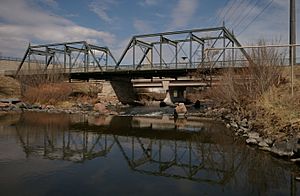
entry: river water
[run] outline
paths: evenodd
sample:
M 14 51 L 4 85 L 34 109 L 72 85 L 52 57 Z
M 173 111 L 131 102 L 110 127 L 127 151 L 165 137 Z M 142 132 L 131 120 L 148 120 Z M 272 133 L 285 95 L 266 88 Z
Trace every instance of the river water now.
M 158 114 L 138 116 L 105 116 L 93 117 L 82 115 L 35 113 L 28 112 L 20 114 L 0 114 L 0 195 L 143 195 L 300 195 L 300 184 L 293 179 L 299 172 L 299 168 L 291 163 L 277 159 L 264 152 L 246 146 L 243 142 L 233 137 L 231 132 L 220 123 L 191 117 L 187 119 L 174 121 L 172 116 Z

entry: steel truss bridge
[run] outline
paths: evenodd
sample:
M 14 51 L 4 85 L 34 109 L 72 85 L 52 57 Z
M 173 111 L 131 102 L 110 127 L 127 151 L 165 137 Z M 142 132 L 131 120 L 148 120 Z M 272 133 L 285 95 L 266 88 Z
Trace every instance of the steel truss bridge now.
M 39 45 L 29 45 L 19 66 L 16 71 L 5 73 L 11 76 L 41 74 L 62 73 L 73 79 L 109 79 L 112 77 L 128 77 L 132 78 L 143 77 L 174 77 L 186 75 L 197 70 L 202 70 L 206 74 L 209 69 L 232 66 L 225 60 L 227 55 L 234 59 L 234 49 L 230 53 L 224 49 L 221 51 L 206 51 L 210 48 L 221 47 L 241 47 L 241 45 L 233 34 L 225 26 L 212 28 L 185 30 L 133 36 L 118 60 L 117 61 L 108 47 L 97 46 L 90 44 L 85 41 L 60 43 Z M 244 56 L 246 60 L 251 60 L 245 49 L 239 49 Z

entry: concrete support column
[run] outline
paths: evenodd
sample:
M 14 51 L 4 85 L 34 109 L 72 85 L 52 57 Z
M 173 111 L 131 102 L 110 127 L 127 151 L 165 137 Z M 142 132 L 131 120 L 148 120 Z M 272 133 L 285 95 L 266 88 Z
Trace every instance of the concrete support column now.
M 116 77 L 111 79 L 111 84 L 119 101 L 123 104 L 135 104 L 137 100 L 137 95 L 133 87 L 133 85 L 130 78 L 124 77 Z

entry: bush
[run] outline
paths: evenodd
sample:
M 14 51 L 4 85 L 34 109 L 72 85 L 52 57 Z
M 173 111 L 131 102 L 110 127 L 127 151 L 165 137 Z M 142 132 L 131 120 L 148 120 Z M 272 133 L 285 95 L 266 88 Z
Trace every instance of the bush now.
M 278 86 L 282 80 L 282 68 L 284 55 L 280 54 L 275 48 L 255 48 L 250 51 L 250 56 L 253 62 L 245 64 L 243 68 L 235 69 L 229 69 L 223 73 L 221 79 L 220 84 L 214 87 L 210 91 L 210 95 L 217 103 L 222 104 L 228 104 L 238 106 L 243 106 L 256 100 L 266 92 L 273 86 Z M 262 40 L 258 45 L 266 45 Z

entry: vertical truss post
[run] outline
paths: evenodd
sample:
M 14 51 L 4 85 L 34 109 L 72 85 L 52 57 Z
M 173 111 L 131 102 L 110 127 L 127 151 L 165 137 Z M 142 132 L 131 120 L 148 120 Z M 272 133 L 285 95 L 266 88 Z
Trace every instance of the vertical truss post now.
M 151 63 L 150 61 L 151 67 L 152 70 L 153 68 L 153 48 L 151 48 L 151 54 L 150 52 L 151 58 Z
M 88 48 L 86 53 L 87 57 L 87 65 L 86 70 L 88 73 L 89 69 L 90 60 L 89 56 L 89 52 Z
M 106 70 L 107 72 L 108 66 L 108 52 L 106 50 L 106 58 L 105 62 Z
M 69 53 L 69 73 L 71 73 L 72 69 L 72 61 L 71 57 L 72 59 L 71 50 Z
M 55 51 L 53 54 L 52 67 L 53 70 L 55 67 Z
M 231 53 L 232 57 L 232 67 L 234 67 L 234 62 L 235 58 L 234 54 L 235 56 L 234 46 L 234 42 L 231 42 L 232 48 L 232 55 Z
M 159 56 L 160 60 L 160 69 L 162 69 L 162 47 L 163 37 L 164 36 L 160 35 L 160 52 Z
M 177 70 L 178 67 L 178 45 L 176 42 L 175 49 L 175 66 Z
M 190 37 L 189 41 L 190 43 L 190 49 L 189 54 L 189 58 L 190 62 L 189 60 L 190 64 L 190 68 L 192 68 L 192 33 L 189 33 Z
M 67 49 L 65 44 L 64 46 L 64 67 L 63 71 L 65 74 L 66 70 L 66 63 L 67 59 L 66 61 Z
M 225 60 L 226 56 L 226 49 L 225 51 L 226 44 L 225 33 L 223 30 L 223 49 L 224 47 L 223 52 L 223 58 L 222 67 L 226 66 L 225 65 L 225 62 L 226 58 Z
M 133 71 L 135 68 L 135 50 L 136 40 L 134 37 L 133 44 Z
M 49 51 L 47 46 L 44 48 L 46 49 L 45 62 L 45 69 L 47 67 L 48 63 L 48 53 Z
M 205 51 L 204 44 L 202 44 L 201 55 L 201 63 L 203 64 L 205 60 Z
M 30 71 L 31 61 L 30 63 L 31 60 L 31 56 L 30 58 L 31 54 L 31 48 L 28 54 L 28 71 Z

